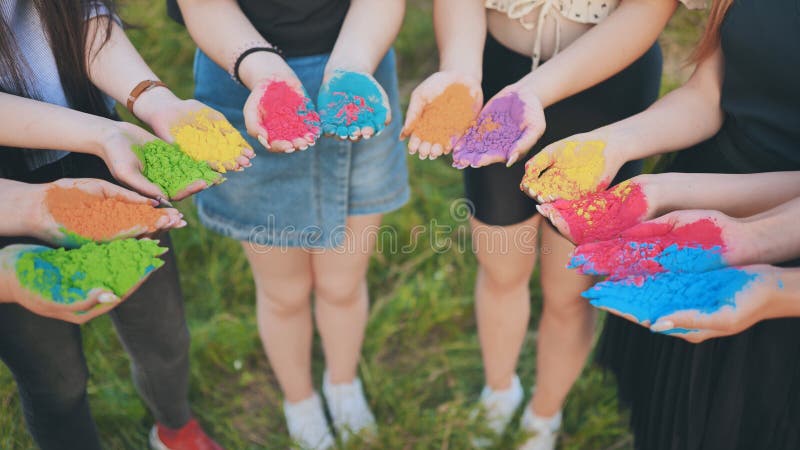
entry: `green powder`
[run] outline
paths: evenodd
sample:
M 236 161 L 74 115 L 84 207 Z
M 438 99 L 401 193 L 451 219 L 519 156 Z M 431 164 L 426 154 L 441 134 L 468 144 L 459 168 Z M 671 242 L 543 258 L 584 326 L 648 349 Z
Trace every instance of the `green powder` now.
M 68 304 L 85 299 L 89 291 L 96 288 L 104 288 L 121 297 L 125 294 L 148 273 L 165 263 L 157 257 L 165 251 L 156 241 L 150 240 L 124 239 L 102 244 L 91 242 L 73 250 L 51 249 L 22 253 L 16 263 L 17 276 L 22 286 L 55 302 Z
M 207 163 L 200 161 L 196 161 L 186 154 L 175 144 L 170 144 L 161 140 L 155 140 L 133 148 L 144 165 L 143 175 L 152 182 L 160 187 L 170 198 L 197 180 L 203 180 L 209 185 L 222 181 L 222 176 L 208 167 Z

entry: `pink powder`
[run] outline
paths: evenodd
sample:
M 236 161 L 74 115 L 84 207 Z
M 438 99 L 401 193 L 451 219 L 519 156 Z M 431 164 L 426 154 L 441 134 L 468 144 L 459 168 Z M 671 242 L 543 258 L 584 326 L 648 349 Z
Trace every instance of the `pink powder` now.
M 269 84 L 259 102 L 259 110 L 263 127 L 267 130 L 269 142 L 280 141 L 291 141 L 298 138 L 304 138 L 310 134 L 315 138 L 319 136 L 320 130 L 320 119 L 312 104 L 311 100 L 283 81 L 276 81 Z

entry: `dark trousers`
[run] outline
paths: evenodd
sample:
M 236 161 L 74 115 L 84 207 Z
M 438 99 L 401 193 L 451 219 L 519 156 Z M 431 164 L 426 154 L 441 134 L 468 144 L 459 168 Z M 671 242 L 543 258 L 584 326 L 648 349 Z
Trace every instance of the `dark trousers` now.
M 93 450 L 101 447 L 88 402 L 86 388 L 89 373 L 83 351 L 80 326 L 39 316 L 15 304 L 0 304 L 0 358 L 10 369 L 16 381 L 27 425 L 37 444 L 44 450 Z M 133 378 L 136 387 L 158 422 L 172 428 L 180 428 L 191 418 L 188 399 L 189 358 L 189 335 L 185 320 L 176 264 L 168 234 L 160 236 L 161 244 L 171 248 L 164 256 L 165 264 L 158 270 L 129 298 L 109 313 L 122 344 L 130 356 Z M 110 174 L 101 160 L 92 156 L 72 154 L 61 160 L 31 172 L 15 174 L 7 177 L 22 181 L 38 183 L 56 179 L 85 177 L 111 179 Z M 25 238 L 1 238 L 0 248 L 13 243 L 43 243 Z

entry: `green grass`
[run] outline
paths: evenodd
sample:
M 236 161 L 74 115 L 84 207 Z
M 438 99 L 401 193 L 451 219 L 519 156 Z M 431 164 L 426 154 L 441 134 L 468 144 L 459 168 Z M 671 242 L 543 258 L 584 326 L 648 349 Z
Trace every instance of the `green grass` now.
M 469 419 L 469 409 L 482 387 L 482 371 L 472 305 L 475 260 L 468 252 L 434 252 L 430 235 L 422 234 L 413 253 L 385 252 L 374 257 L 368 277 L 373 301 L 360 371 L 380 425 L 379 441 L 371 445 L 356 442 L 348 448 L 403 449 L 466 449 L 470 436 L 484 431 L 479 422 Z M 281 410 L 279 389 L 258 340 L 254 316 L 254 290 L 248 267 L 237 243 L 213 234 L 199 225 L 190 202 L 183 202 L 178 207 L 188 215 L 191 226 L 174 233 L 192 340 L 191 399 L 195 413 L 210 432 L 229 449 L 276 449 L 288 446 Z M 105 445 L 110 449 L 145 449 L 146 434 L 153 421 L 130 382 L 127 359 L 107 318 L 99 318 L 83 328 L 85 350 L 91 373 L 89 391 L 93 412 Z M 595 368 L 586 369 L 568 398 L 560 449 L 624 449 L 632 447 L 626 419 L 618 412 L 613 381 Z M 191 96 L 193 46 L 184 29 L 166 19 L 162 0 L 146 0 L 124 10 L 123 18 L 139 27 L 129 33 L 145 59 L 180 96 Z M 385 224 L 399 230 L 399 245 L 410 244 L 409 231 L 415 225 L 436 219 L 440 224 L 453 226 L 452 239 L 465 235 L 467 223 L 454 220 L 449 212 L 452 201 L 463 196 L 460 175 L 443 160 L 426 163 L 410 158 L 413 198 L 409 205 L 385 218 Z M 430 3 L 410 0 L 406 21 L 397 43 L 402 90 L 406 95 L 418 80 L 436 68 Z M 664 90 L 676 87 L 687 75 L 679 66 L 699 31 L 700 15 L 679 12 L 662 39 L 667 57 Z M 23 422 L 11 374 L 2 367 L 0 377 L 0 448 L 12 450 L 34 448 Z M 532 282 L 533 315 L 518 370 L 526 386 L 532 385 L 535 366 L 534 350 L 541 299 L 538 283 Z M 315 380 L 321 377 L 321 358 L 318 342 L 315 346 Z M 497 448 L 510 448 L 520 436 L 510 435 Z

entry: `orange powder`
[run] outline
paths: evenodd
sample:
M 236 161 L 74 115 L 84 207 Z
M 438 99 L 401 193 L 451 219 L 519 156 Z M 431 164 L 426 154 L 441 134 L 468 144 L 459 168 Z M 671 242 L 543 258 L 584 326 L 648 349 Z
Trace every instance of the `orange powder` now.
M 456 83 L 449 86 L 431 102 L 425 106 L 421 114 L 408 128 L 406 135 L 415 135 L 423 141 L 441 145 L 446 148 L 450 144 L 454 144 L 456 139 L 463 134 L 474 120 L 476 115 L 474 108 L 475 99 L 471 96 L 469 88 L 465 84 Z
M 163 212 L 149 205 L 130 203 L 118 198 L 105 198 L 93 195 L 77 188 L 64 188 L 53 186 L 47 190 L 45 202 L 47 208 L 55 221 L 63 227 L 68 232 L 97 241 L 107 241 L 121 233 L 137 226 L 146 227 L 148 231 L 155 231 L 155 225 L 158 219 L 163 216 Z

